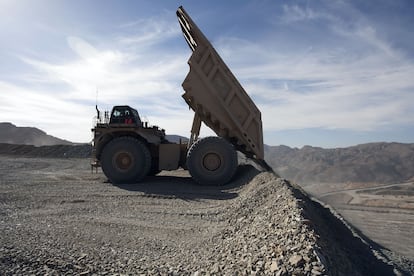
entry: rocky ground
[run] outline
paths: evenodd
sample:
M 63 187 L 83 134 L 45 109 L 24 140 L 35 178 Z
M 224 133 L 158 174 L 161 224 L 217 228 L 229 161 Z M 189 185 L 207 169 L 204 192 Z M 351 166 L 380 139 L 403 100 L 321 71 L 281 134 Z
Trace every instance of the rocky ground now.
M 158 176 L 146 178 L 143 183 L 117 186 L 107 183 L 103 173 L 91 174 L 88 159 L 54 158 L 31 158 L 0 155 L 0 275 L 28 274 L 61 275 L 67 274 L 94 275 L 116 274 L 147 275 L 324 275 L 385 275 L 414 273 L 409 264 L 401 265 L 386 257 L 376 245 L 358 237 L 326 208 L 308 198 L 303 192 L 270 172 L 260 172 L 248 165 L 240 168 L 234 181 L 223 187 L 201 187 L 196 185 L 185 171 L 163 172 Z
M 365 183 L 345 183 L 310 185 L 304 187 L 308 193 L 313 195 L 325 203 L 329 204 L 349 222 L 372 240 L 412 261 L 414 260 L 414 241 L 412 237 L 414 236 L 414 182 L 381 185 L 372 182 L 370 188 L 366 187 Z

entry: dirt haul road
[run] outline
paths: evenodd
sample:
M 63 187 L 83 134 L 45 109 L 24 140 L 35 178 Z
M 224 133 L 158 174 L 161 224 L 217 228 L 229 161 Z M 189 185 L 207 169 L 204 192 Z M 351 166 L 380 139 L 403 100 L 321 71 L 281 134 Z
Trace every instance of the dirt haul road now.
M 51 275 L 74 274 L 102 274 L 191 275 L 228 274 L 285 275 L 289 274 L 308 275 L 332 274 L 365 275 L 373 273 L 377 275 L 389 275 L 396 272 L 389 260 L 381 261 L 371 252 L 371 247 L 352 235 L 339 220 L 333 219 L 328 210 L 316 205 L 285 181 L 268 172 L 259 172 L 251 166 L 241 167 L 232 183 L 222 187 L 200 187 L 183 171 L 146 178 L 144 182 L 139 184 L 117 186 L 107 183 L 103 173 L 91 174 L 88 159 L 56 159 L 0 156 L 0 275 L 23 274 L 47 274 Z

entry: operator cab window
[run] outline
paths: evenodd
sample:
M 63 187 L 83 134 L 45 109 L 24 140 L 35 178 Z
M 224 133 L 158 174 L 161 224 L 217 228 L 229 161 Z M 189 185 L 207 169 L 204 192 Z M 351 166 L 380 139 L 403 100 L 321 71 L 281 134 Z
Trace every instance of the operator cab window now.
M 137 111 L 133 109 L 128 106 L 118 106 L 113 108 L 110 120 L 110 124 L 126 124 L 131 125 L 129 124 L 137 125 L 141 125 L 141 121 L 140 119 Z
M 141 122 L 140 117 L 138 111 L 132 108 L 131 109 L 131 110 L 133 114 L 134 120 L 135 118 L 136 123 L 138 126 L 142 126 L 142 120 Z

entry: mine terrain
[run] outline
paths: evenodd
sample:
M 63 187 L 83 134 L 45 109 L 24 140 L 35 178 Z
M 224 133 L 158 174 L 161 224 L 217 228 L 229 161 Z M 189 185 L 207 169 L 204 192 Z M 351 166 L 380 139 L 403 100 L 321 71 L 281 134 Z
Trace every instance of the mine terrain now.
M 205 187 L 196 185 L 185 171 L 163 172 L 156 176 L 147 178 L 141 183 L 126 185 L 114 185 L 108 182 L 100 171 L 91 171 L 88 158 L 46 158 L 4 155 L 0 156 L 0 232 L 0 270 L 2 275 L 29 274 L 60 275 L 64 274 L 101 275 L 110 274 L 191 275 L 243 275 L 247 274 L 266 275 L 394 275 L 414 273 L 412 263 L 395 258 L 392 254 L 384 254 L 384 248 L 357 233 L 322 205 L 309 199 L 302 190 L 271 172 L 262 172 L 249 165 L 242 165 L 232 183 L 219 187 Z
M 414 260 L 414 241 L 412 237 L 414 236 L 414 182 L 405 182 L 407 183 L 387 184 L 367 183 L 323 184 L 304 186 L 308 192 L 327 204 L 331 206 L 345 218 L 350 223 L 360 230 L 362 233 L 383 246 L 406 257 L 412 261 Z
M 368 237 L 383 247 L 413 261 L 414 257 L 414 201 L 414 144 L 392 143 L 381 143 L 363 144 L 345 148 L 324 149 L 316 147 L 306 146 L 300 149 L 285 146 L 267 147 L 267 160 L 280 175 L 299 185 L 315 198 L 330 206 L 350 223 L 360 234 Z

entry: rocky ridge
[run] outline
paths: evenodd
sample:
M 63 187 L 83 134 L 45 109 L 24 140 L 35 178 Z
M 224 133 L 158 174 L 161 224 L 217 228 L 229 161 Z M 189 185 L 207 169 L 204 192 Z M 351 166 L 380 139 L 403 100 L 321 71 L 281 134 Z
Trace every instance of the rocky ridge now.
M 283 146 L 266 146 L 265 153 L 266 161 L 282 176 L 301 185 L 307 185 L 315 183 L 344 183 L 348 182 L 361 183 L 385 183 L 383 184 L 404 182 L 414 177 L 414 144 L 392 143 L 369 143 L 345 148 L 325 149 L 316 147 L 306 146 L 300 149 Z
M 74 144 L 66 140 L 60 139 L 53 136 L 49 135 L 43 131 L 37 128 L 31 127 L 18 127 L 12 123 L 4 122 L 0 122 L 0 143 L 18 144 L 27 145 L 41 146 L 50 145 L 71 145 Z

